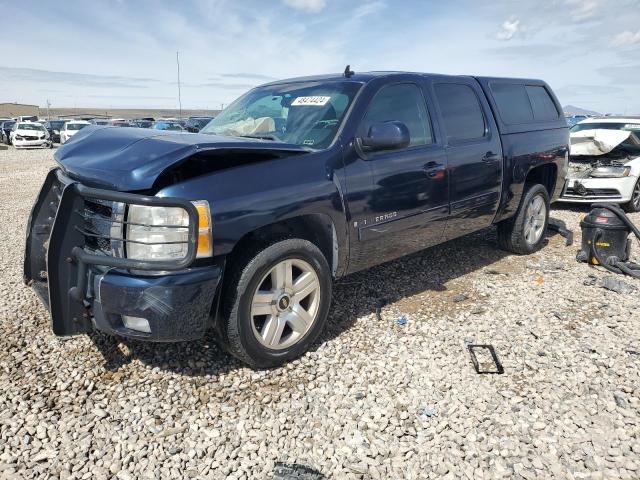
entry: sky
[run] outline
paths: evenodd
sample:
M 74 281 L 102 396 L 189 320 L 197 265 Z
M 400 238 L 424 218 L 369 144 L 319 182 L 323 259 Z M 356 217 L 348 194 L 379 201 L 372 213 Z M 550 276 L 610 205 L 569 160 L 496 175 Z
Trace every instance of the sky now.
M 399 70 L 455 74 L 542 78 L 551 85 L 563 105 L 570 104 L 604 113 L 640 113 L 640 0 L 405 0 L 202 0 L 198 1 L 96 0 L 67 0 L 63 2 L 0 0 L 3 46 L 0 58 L 0 102 L 14 102 L 63 107 L 130 108 L 178 108 L 176 51 L 180 51 L 181 96 L 184 109 L 218 109 L 252 87 L 276 79 L 342 71 L 348 63 L 354 71 Z

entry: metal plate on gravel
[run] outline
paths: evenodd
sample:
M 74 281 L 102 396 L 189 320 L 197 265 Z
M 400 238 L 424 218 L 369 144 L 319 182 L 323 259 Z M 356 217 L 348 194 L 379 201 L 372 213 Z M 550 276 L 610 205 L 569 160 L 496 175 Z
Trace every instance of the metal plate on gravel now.
M 276 463 L 273 480 L 325 480 L 326 478 L 323 474 L 307 466 L 296 464 Z

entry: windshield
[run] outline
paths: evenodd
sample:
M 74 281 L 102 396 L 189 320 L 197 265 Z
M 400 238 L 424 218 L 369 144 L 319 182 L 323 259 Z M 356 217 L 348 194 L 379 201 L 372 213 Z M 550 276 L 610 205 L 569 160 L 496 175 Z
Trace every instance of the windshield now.
M 179 124 L 180 123 L 175 122 L 157 122 L 153 125 L 153 129 L 164 130 L 181 131 L 185 129 Z
M 66 121 L 51 121 L 50 124 L 51 128 L 58 129 L 62 128 L 65 122 Z
M 79 130 L 87 126 L 89 124 L 79 123 L 69 123 L 66 125 L 66 129 L 69 130 Z
M 229 136 L 261 138 L 305 146 L 314 149 L 327 148 L 333 141 L 346 113 L 362 84 L 344 80 L 343 82 L 301 82 L 261 87 L 252 90 L 234 102 L 203 128 L 199 133 L 204 133 Z
M 17 126 L 17 130 L 25 130 L 40 131 L 44 131 L 45 129 L 42 125 L 32 124 L 20 124 Z
M 194 123 L 199 127 L 201 128 L 208 124 L 212 119 L 213 118 L 202 118 L 200 119 L 194 119 L 193 122 Z
M 620 123 L 606 122 L 598 123 L 594 122 L 582 123 L 577 124 L 570 129 L 570 132 L 573 133 L 585 130 L 603 129 L 610 130 L 615 130 L 632 131 L 637 134 L 640 134 L 640 119 L 635 123 Z

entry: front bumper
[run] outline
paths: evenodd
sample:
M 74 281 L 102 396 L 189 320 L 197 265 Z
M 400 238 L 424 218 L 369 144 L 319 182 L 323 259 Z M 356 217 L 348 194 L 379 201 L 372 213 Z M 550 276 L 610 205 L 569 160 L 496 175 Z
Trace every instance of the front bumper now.
M 19 140 L 14 138 L 13 143 L 14 147 L 19 148 L 24 148 L 49 147 L 51 143 L 49 139 L 25 140 Z
M 633 194 L 633 189 L 639 177 L 630 176 L 629 177 L 611 178 L 568 178 L 566 182 L 562 193 L 558 201 L 563 202 L 588 203 L 602 202 L 619 203 L 625 203 L 630 201 Z
M 209 322 L 211 310 L 221 276 L 221 268 L 215 265 L 192 267 L 197 245 L 197 212 L 191 203 L 185 200 L 152 197 L 88 188 L 69 179 L 58 170 L 52 170 L 47 177 L 29 219 L 25 252 L 24 277 L 26 283 L 34 288 L 50 310 L 53 333 L 63 336 L 89 332 L 94 328 L 113 334 L 153 341 L 178 341 L 195 339 L 203 336 Z M 188 212 L 190 218 L 187 256 L 181 260 L 154 262 L 131 260 L 111 253 L 110 245 L 128 241 L 122 238 L 112 238 L 114 224 L 124 224 L 123 217 L 117 217 L 115 208 L 105 219 L 90 213 L 99 200 L 98 210 L 104 214 L 109 203 L 179 206 Z M 148 332 L 125 327 L 123 315 L 145 319 L 148 324 Z M 98 228 L 99 222 L 109 222 L 106 228 Z
M 121 270 L 110 270 L 106 273 L 93 275 L 93 297 L 91 307 L 93 327 L 104 332 L 143 340 L 158 341 L 182 341 L 200 338 L 204 335 L 210 314 L 213 300 L 220 278 L 220 269 L 216 267 L 205 267 L 180 273 L 157 276 L 147 276 L 133 275 Z M 123 321 L 123 315 L 142 318 L 148 322 L 150 332 L 143 332 L 127 328 Z

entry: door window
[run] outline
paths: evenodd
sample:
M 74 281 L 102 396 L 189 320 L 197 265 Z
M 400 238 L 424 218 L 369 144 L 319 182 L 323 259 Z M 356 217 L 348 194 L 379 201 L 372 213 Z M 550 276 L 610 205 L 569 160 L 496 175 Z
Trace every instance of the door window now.
M 444 125 L 448 141 L 453 142 L 468 141 L 483 138 L 486 134 L 486 125 L 485 118 L 478 97 L 470 86 L 462 84 L 437 84 L 435 87 L 436 96 L 443 116 Z
M 425 101 L 418 87 L 413 84 L 398 84 L 384 87 L 378 92 L 372 100 L 360 127 L 359 136 L 366 136 L 372 124 L 393 121 L 403 122 L 407 127 L 410 135 L 410 147 L 424 145 L 433 143 L 433 136 Z

